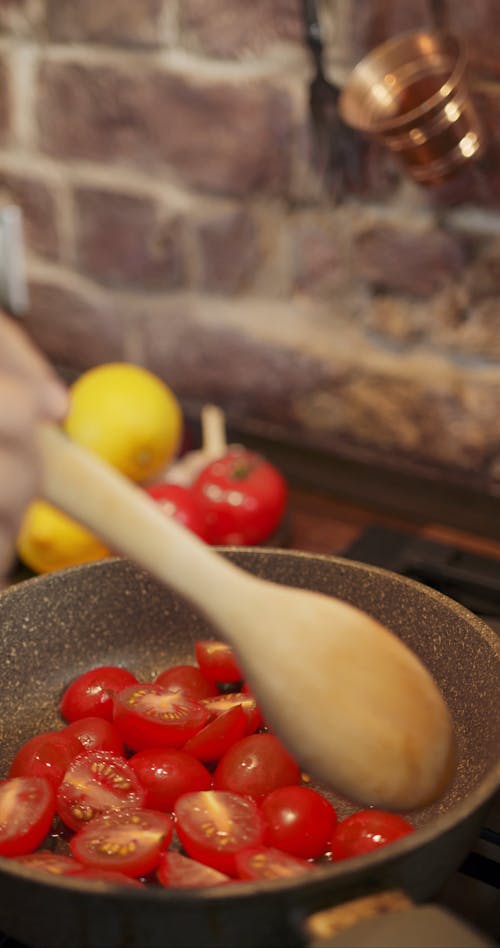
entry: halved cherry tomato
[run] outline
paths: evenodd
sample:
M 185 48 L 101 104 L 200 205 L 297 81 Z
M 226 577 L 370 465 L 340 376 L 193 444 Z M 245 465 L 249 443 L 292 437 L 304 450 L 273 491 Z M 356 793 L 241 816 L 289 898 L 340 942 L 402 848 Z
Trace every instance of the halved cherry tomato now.
M 218 761 L 229 748 L 246 734 L 247 722 L 247 717 L 241 705 L 237 704 L 228 710 L 222 713 L 206 725 L 184 744 L 184 751 L 204 762 L 211 763 Z
M 73 857 L 60 854 L 47 850 L 39 850 L 19 857 L 16 861 L 35 870 L 57 876 L 78 874 L 82 871 L 83 865 L 75 860 Z
M 242 681 L 244 676 L 233 651 L 230 645 L 224 642 L 216 640 L 198 640 L 195 644 L 195 655 L 201 671 L 206 678 L 216 683 L 237 683 Z
M 273 735 L 264 733 L 250 735 L 233 744 L 220 760 L 214 774 L 214 788 L 249 795 L 259 802 L 273 790 L 278 787 L 298 783 L 300 776 L 299 766 L 281 742 Z
M 82 747 L 76 736 L 64 730 L 45 732 L 29 739 L 20 747 L 12 761 L 9 772 L 9 777 L 28 776 L 38 776 L 47 778 L 56 790 L 61 782 L 68 767 L 73 760 L 82 753 Z
M 185 696 L 181 692 L 164 688 L 157 684 L 137 684 L 124 689 L 116 696 L 114 706 L 114 721 L 126 744 L 129 748 L 136 751 L 153 747 L 180 747 L 209 720 L 209 712 L 201 703 Z
M 222 457 L 215 459 L 199 474 L 192 486 L 192 491 L 205 519 L 209 542 L 216 544 L 250 545 L 259 543 L 268 537 L 277 528 L 284 514 L 287 500 L 287 488 L 285 480 L 276 467 L 258 454 L 236 445 Z
M 82 717 L 97 716 L 112 720 L 113 712 L 113 697 L 124 688 L 137 682 L 137 678 L 128 670 L 114 666 L 101 666 L 89 670 L 76 678 L 66 689 L 62 696 L 60 708 L 63 718 L 68 722 L 72 722 Z
M 242 692 L 229 692 L 212 698 L 202 699 L 202 703 L 209 712 L 211 716 L 222 714 L 234 706 L 241 706 L 246 716 L 246 734 L 253 734 L 262 724 L 262 716 L 255 698 L 250 694 Z
M 81 718 L 66 726 L 63 733 L 72 735 L 80 742 L 80 752 L 84 751 L 88 752 L 100 750 L 109 752 L 119 756 L 124 756 L 125 750 L 123 741 L 119 732 L 115 725 L 110 721 L 101 717 L 91 716 Z
M 147 487 L 147 493 L 155 500 L 166 515 L 178 521 L 185 527 L 196 534 L 202 539 L 206 541 L 208 536 L 204 517 L 201 512 L 196 498 L 189 487 L 172 483 L 166 482 Z
M 79 756 L 69 767 L 57 792 L 57 810 L 62 820 L 67 826 L 76 831 L 86 824 L 107 811 L 142 806 L 144 798 L 144 791 L 134 771 L 125 759 L 103 751 L 97 751 Z
M 172 690 L 178 689 L 187 696 L 196 700 L 217 696 L 219 692 L 215 684 L 211 682 L 205 677 L 197 666 L 185 664 L 179 664 L 166 669 L 157 675 L 155 679 L 155 683 Z
M 164 886 L 172 888 L 194 888 L 225 884 L 232 881 L 230 877 L 209 866 L 174 851 L 164 852 L 156 873 L 158 881 Z
M 183 750 L 171 748 L 153 748 L 140 751 L 128 759 L 129 766 L 133 769 L 145 791 L 144 806 L 158 811 L 172 811 L 179 796 L 190 791 L 210 789 L 212 782 L 211 775 L 201 762 Z
M 78 861 L 93 869 L 117 871 L 129 876 L 137 877 L 148 874 L 158 865 L 162 853 L 168 846 L 173 834 L 173 821 L 167 814 L 145 809 L 132 809 L 109 812 L 97 818 L 74 835 L 70 842 L 71 851 Z
M 365 854 L 391 843 L 414 831 L 414 827 L 404 818 L 394 813 L 375 809 L 364 809 L 354 813 L 338 823 L 331 841 L 331 857 L 333 861 L 339 860 Z
M 177 835 L 189 856 L 230 876 L 236 875 L 235 855 L 249 846 L 259 845 L 262 841 L 265 827 L 264 821 L 255 803 L 248 798 L 234 793 L 208 790 L 183 795 L 177 801 L 175 809 Z
M 0 856 L 13 857 L 29 853 L 37 848 L 49 832 L 55 812 L 55 794 L 51 783 L 46 777 L 32 776 L 21 776 L 8 779 L 0 784 Z
M 311 870 L 312 864 L 303 859 L 291 855 L 273 847 L 260 846 L 245 849 L 236 856 L 236 867 L 238 877 L 243 880 L 280 879 L 292 877 Z
M 262 812 L 267 822 L 266 841 L 271 846 L 304 859 L 317 858 L 327 851 L 337 820 L 336 811 L 330 802 L 321 794 L 311 788 L 299 785 L 280 787 L 272 791 L 262 802 Z
M 139 887 L 144 887 L 144 883 L 135 878 L 126 875 L 125 873 L 87 867 L 83 867 L 76 875 L 78 879 L 83 879 L 99 883 L 103 882 L 116 885 L 115 884 Z

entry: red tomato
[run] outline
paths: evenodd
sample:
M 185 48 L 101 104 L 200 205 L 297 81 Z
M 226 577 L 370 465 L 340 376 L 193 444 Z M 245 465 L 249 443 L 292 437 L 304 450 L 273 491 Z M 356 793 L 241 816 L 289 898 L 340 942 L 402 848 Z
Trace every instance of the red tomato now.
M 78 741 L 80 745 L 80 752 L 88 752 L 100 750 L 109 752 L 119 756 L 124 756 L 124 745 L 119 732 L 112 722 L 100 717 L 92 716 L 82 718 L 66 726 L 63 733 L 73 735 Z
M 58 876 L 79 874 L 83 868 L 82 864 L 77 862 L 74 858 L 47 850 L 38 850 L 38 851 L 19 857 L 17 862 L 42 872 Z
M 55 812 L 55 794 L 51 782 L 44 777 L 34 776 L 21 776 L 8 779 L 0 784 L 0 856 L 13 857 L 30 853 L 38 847 L 49 832 Z
M 155 683 L 171 690 L 179 689 L 186 696 L 197 700 L 219 695 L 219 692 L 215 684 L 209 681 L 196 666 L 184 664 L 185 665 L 175 665 L 161 672 L 155 679 Z
M 172 888 L 193 888 L 204 887 L 228 883 L 232 881 L 228 876 L 207 865 L 201 863 L 174 851 L 164 852 L 157 870 L 157 879 L 164 886 Z
M 112 720 L 113 712 L 113 699 L 116 693 L 137 681 L 136 677 L 128 670 L 114 666 L 101 666 L 87 671 L 74 680 L 67 688 L 62 697 L 60 708 L 63 718 L 69 723 L 84 717 L 97 716 Z
M 249 545 L 260 543 L 272 534 L 279 524 L 284 514 L 287 501 L 287 488 L 285 480 L 277 468 L 258 454 L 236 445 L 225 455 L 211 462 L 197 477 L 192 487 L 192 491 L 205 519 L 209 542 L 216 544 Z
M 233 707 L 219 715 L 188 740 L 184 746 L 184 750 L 189 754 L 200 760 L 210 763 L 218 761 L 229 748 L 246 734 L 247 722 L 247 717 L 241 705 L 234 705 Z
M 101 870 L 84 866 L 77 874 L 78 878 L 99 882 L 107 882 L 111 884 L 125 885 L 139 887 L 144 887 L 143 883 L 137 879 L 130 876 L 125 875 L 125 873 L 106 870 Z
M 149 495 L 158 502 L 159 506 L 166 515 L 173 518 L 204 540 L 209 539 L 204 518 L 201 512 L 196 498 L 190 488 L 181 485 L 170 483 L 160 483 L 146 488 Z
M 304 860 L 272 847 L 259 846 L 250 848 L 238 853 L 235 860 L 238 878 L 245 880 L 281 879 L 299 875 L 312 869 L 312 864 Z
M 175 807 L 176 827 L 180 841 L 189 856 L 230 876 L 236 875 L 235 855 L 249 846 L 259 845 L 263 839 L 264 821 L 255 803 L 248 798 L 232 793 L 208 790 L 184 795 L 179 798 Z
M 172 811 L 176 801 L 181 794 L 191 791 L 210 789 L 212 782 L 211 775 L 199 760 L 182 750 L 170 748 L 140 750 L 127 761 L 136 774 L 145 792 L 144 806 L 161 811 Z
M 198 640 L 195 644 L 195 655 L 202 674 L 211 681 L 221 683 L 237 683 L 242 681 L 244 677 L 231 646 L 225 642 L 213 640 Z
M 57 810 L 62 820 L 67 826 L 76 831 L 86 824 L 107 811 L 141 806 L 144 798 L 144 791 L 134 771 L 123 758 L 101 751 L 97 751 L 79 756 L 69 767 L 57 792 Z
M 124 689 L 116 696 L 114 710 L 114 721 L 126 744 L 129 748 L 136 751 L 153 747 L 180 747 L 208 721 L 209 711 L 199 702 L 185 696 L 181 692 L 164 688 L 157 684 L 136 684 Z
M 205 699 L 202 702 L 204 706 L 212 716 L 222 714 L 236 706 L 241 706 L 246 716 L 246 733 L 251 734 L 257 730 L 262 724 L 262 716 L 255 699 L 252 695 L 242 692 L 228 692 L 230 693 L 220 694 L 216 697 Z
M 297 785 L 276 788 L 262 801 L 262 812 L 267 823 L 266 842 L 292 855 L 306 859 L 317 858 L 327 851 L 337 820 L 335 809 L 323 795 L 308 787 Z
M 274 735 L 265 733 L 250 735 L 233 744 L 220 760 L 214 774 L 214 788 L 249 795 L 259 802 L 273 790 L 278 787 L 297 783 L 300 778 L 300 768 L 288 751 Z
M 394 813 L 375 809 L 366 809 L 355 812 L 337 824 L 331 843 L 331 857 L 334 861 L 365 854 L 387 845 L 412 832 L 414 828 L 406 819 Z
M 45 732 L 35 736 L 26 741 L 17 752 L 11 764 L 9 772 L 9 777 L 28 776 L 38 776 L 47 778 L 52 784 L 55 790 L 59 786 L 70 763 L 82 753 L 82 746 L 76 737 L 64 730 Z
M 173 834 L 173 821 L 167 814 L 145 809 L 134 809 L 109 812 L 98 817 L 74 835 L 70 842 L 71 851 L 78 861 L 93 869 L 120 872 L 128 876 L 139 877 L 152 871 L 159 863 L 162 851 L 168 847 Z

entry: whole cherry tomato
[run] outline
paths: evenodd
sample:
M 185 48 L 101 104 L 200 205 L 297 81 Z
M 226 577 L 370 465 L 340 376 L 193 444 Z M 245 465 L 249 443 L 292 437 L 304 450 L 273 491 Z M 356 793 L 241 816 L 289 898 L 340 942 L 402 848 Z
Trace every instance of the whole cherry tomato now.
M 83 673 L 73 680 L 65 690 L 62 696 L 60 707 L 63 718 L 70 723 L 84 717 L 99 716 L 111 721 L 113 716 L 113 699 L 115 695 L 127 686 L 137 682 L 136 676 L 126 669 L 115 666 L 99 666 Z
M 200 761 L 190 754 L 176 748 L 151 748 L 137 752 L 129 758 L 128 763 L 138 778 L 145 792 L 144 807 L 161 811 L 172 811 L 179 796 L 187 792 L 210 789 L 212 781 L 210 773 Z
M 177 664 L 160 672 L 155 679 L 155 683 L 172 690 L 179 690 L 188 697 L 198 700 L 210 697 L 218 697 L 219 691 L 215 684 L 207 679 L 197 666 L 186 664 Z
M 217 765 L 214 775 L 214 789 L 228 791 L 249 796 L 259 802 L 277 787 L 295 784 L 300 781 L 300 768 L 288 751 L 275 736 L 267 733 L 260 733 L 247 736 L 234 743 L 224 754 Z
M 398 814 L 376 809 L 366 809 L 355 812 L 338 823 L 331 841 L 331 857 L 334 861 L 369 853 L 398 839 L 412 832 L 414 828 L 407 820 Z
M 244 677 L 242 670 L 239 666 L 235 655 L 230 645 L 224 642 L 216 640 L 196 640 L 195 645 L 195 653 L 201 672 L 205 677 L 213 682 L 234 684 L 242 681 Z
M 45 777 L 56 790 L 62 781 L 66 771 L 73 760 L 83 752 L 83 748 L 76 736 L 63 729 L 59 731 L 44 732 L 29 739 L 20 747 L 12 761 L 9 771 L 9 777 L 32 776 Z
M 208 539 L 204 516 L 200 510 L 198 503 L 190 488 L 181 485 L 164 482 L 148 487 L 147 492 L 159 505 L 165 514 L 179 521 L 182 525 L 196 534 L 204 540 Z
M 262 804 L 262 812 L 268 824 L 266 842 L 271 846 L 303 859 L 317 858 L 327 851 L 337 820 L 336 811 L 330 802 L 321 794 L 311 788 L 299 785 L 278 787 L 266 796 Z
M 213 544 L 230 545 L 256 545 L 269 537 L 278 526 L 284 514 L 287 501 L 287 485 L 282 475 L 275 466 L 257 453 L 235 445 L 224 455 L 210 463 L 198 476 L 192 486 L 192 491 L 204 518 L 209 542 Z

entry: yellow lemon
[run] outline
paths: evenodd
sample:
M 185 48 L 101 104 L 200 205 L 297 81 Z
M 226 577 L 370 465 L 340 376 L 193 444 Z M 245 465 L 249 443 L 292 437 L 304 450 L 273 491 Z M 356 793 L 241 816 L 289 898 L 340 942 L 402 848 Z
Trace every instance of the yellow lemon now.
M 101 559 L 110 555 L 110 552 L 96 536 L 55 508 L 43 501 L 33 501 L 25 513 L 17 539 L 17 552 L 23 563 L 36 573 L 47 573 L 70 566 Z
M 168 386 L 154 374 L 143 368 L 129 363 L 106 363 L 91 369 L 81 375 L 71 388 L 70 410 L 65 422 L 65 429 L 70 437 L 104 459 L 134 481 L 140 482 L 150 479 L 164 469 L 177 451 L 182 431 L 182 413 L 178 400 Z

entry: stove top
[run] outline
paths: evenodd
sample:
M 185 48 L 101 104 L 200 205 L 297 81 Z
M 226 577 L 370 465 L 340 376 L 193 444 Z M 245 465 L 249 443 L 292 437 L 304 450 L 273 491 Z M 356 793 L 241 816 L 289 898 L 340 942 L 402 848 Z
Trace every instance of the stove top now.
M 500 561 L 480 555 L 466 552 L 454 546 L 440 543 L 379 525 L 373 525 L 365 529 L 358 539 L 341 553 L 344 557 L 388 569 L 432 587 L 454 599 L 478 615 L 495 631 L 500 634 Z M 500 794 L 498 794 L 485 818 L 481 831 L 464 863 L 449 881 L 436 901 L 473 924 L 500 944 Z

